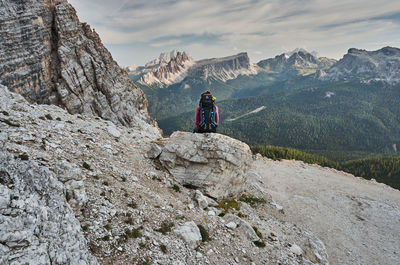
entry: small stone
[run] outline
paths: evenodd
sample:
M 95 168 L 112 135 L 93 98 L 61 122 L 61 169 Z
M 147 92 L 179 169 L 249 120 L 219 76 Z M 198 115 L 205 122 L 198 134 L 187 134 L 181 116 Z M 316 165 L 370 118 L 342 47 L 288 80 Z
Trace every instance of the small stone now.
M 188 207 L 190 210 L 194 208 L 194 205 L 193 204 L 189 204 Z
M 134 176 L 132 176 L 131 179 L 132 181 L 137 182 L 138 181 L 138 177 Z
M 213 211 L 208 211 L 208 215 L 210 216 L 214 216 L 217 214 Z
M 111 125 L 107 127 L 107 129 L 110 135 L 115 136 L 113 137 L 119 138 L 121 135 L 120 131 L 113 125 Z
M 155 144 L 153 144 L 151 148 L 147 153 L 147 157 L 152 159 L 156 158 L 161 154 L 162 150 L 162 149 L 159 145 Z
M 230 222 L 226 224 L 226 228 L 227 227 L 231 229 L 235 229 L 237 226 L 235 222 Z
M 222 211 L 214 207 L 211 207 L 207 208 L 211 211 L 214 211 L 216 215 L 218 215 L 222 213 Z
M 314 252 L 315 257 L 316 257 L 319 262 L 323 260 L 322 256 L 317 252 Z
M 278 211 L 282 211 L 283 209 L 284 208 L 280 205 L 274 202 L 271 202 L 270 204 L 275 207 Z
M 296 255 L 300 256 L 300 254 L 301 256 L 303 252 L 302 250 L 297 244 L 293 244 L 290 248 L 290 251 Z
M 235 260 L 238 264 L 239 262 L 239 258 L 237 257 L 235 257 Z
M 198 259 L 203 257 L 202 253 L 198 252 L 196 254 L 196 258 L 198 258 Z
M 123 250 L 122 247 L 118 247 L 117 249 L 118 251 L 122 251 Z
M 201 191 L 197 190 L 195 192 L 194 198 L 198 205 L 201 209 L 204 209 L 208 207 L 208 202 L 207 197 L 202 194 Z

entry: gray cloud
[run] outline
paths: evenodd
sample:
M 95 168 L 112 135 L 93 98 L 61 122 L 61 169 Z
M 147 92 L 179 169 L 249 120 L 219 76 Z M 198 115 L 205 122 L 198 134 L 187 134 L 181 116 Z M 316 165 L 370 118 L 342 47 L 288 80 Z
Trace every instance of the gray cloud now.
M 134 0 L 87 0 L 83 1 L 69 0 L 76 8 L 81 19 L 88 22 L 95 28 L 118 61 L 123 64 L 133 63 L 142 64 L 163 51 L 173 48 L 187 50 L 195 59 L 233 54 L 237 51 L 248 51 L 254 61 L 272 56 L 299 47 L 319 51 L 321 55 L 339 58 L 349 47 L 358 47 L 368 49 L 376 49 L 387 45 L 400 46 L 400 2 L 389 0 L 376 1 L 372 0 L 221 0 Z M 123 46 L 146 50 L 134 58 L 129 58 L 116 48 Z

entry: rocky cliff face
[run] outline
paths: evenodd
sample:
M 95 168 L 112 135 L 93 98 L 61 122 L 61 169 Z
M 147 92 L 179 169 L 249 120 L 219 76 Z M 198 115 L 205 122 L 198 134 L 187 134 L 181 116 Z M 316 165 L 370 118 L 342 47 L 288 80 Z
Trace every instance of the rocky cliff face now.
M 256 68 L 251 64 L 247 53 L 240 53 L 236 55 L 220 58 L 208 59 L 197 61 L 195 67 L 191 68 L 190 75 L 199 76 L 206 80 L 210 78 L 214 78 L 220 80 L 225 81 L 236 78 L 240 75 L 247 75 L 256 74 L 257 72 Z
M 324 73 L 319 73 L 316 77 L 321 80 L 328 81 L 355 80 L 365 82 L 378 81 L 393 84 L 400 82 L 400 49 L 392 47 L 385 47 L 376 51 L 369 51 L 353 48 L 349 49 L 346 55 L 328 70 Z
M 31 102 L 54 104 L 61 106 L 73 113 L 82 113 L 95 115 L 126 126 L 141 126 L 142 122 L 154 124 L 147 114 L 147 102 L 143 92 L 132 83 L 125 71 L 119 68 L 111 55 L 103 45 L 97 33 L 84 23 L 80 23 L 72 6 L 65 0 L 31 0 L 9 1 L 0 1 L 0 83 L 7 86 L 10 90 L 21 94 Z

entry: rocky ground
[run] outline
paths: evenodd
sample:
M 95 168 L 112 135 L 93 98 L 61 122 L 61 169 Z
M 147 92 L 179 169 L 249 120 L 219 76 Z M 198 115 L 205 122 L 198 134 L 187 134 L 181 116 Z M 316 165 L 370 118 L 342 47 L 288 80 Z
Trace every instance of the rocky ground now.
M 87 242 L 89 252 L 102 264 L 309 264 L 314 263 L 327 264 L 327 254 L 323 243 L 310 232 L 288 222 L 282 221 L 277 216 L 283 215 L 283 211 L 259 185 L 259 181 L 250 172 L 242 191 L 247 195 L 243 200 L 215 201 L 195 190 L 186 188 L 176 181 L 158 160 L 148 158 L 147 151 L 159 145 L 168 145 L 168 139 L 155 139 L 155 134 L 133 128 L 118 127 L 109 122 L 94 117 L 73 115 L 55 106 L 29 104 L 19 95 L 9 93 L 5 87 L 0 88 L 0 129 L 3 164 L 12 164 L 15 169 L 2 168 L 0 191 L 2 198 L 0 205 L 1 263 L 23 264 L 28 256 L 32 264 L 65 264 L 65 257 L 70 257 L 69 264 L 95 263 L 85 249 L 75 245 L 75 249 L 62 247 L 73 243 L 75 237 Z M 24 189 L 15 190 L 11 184 L 30 178 L 37 188 L 31 192 L 37 201 L 25 200 L 24 208 L 15 202 L 15 194 L 23 195 Z M 46 219 L 63 225 L 55 226 L 62 231 L 61 235 L 74 231 L 74 237 L 58 237 L 47 234 Z M 220 154 L 215 156 L 226 166 L 232 157 Z M 24 169 L 27 164 L 47 174 L 38 173 L 32 174 Z M 49 188 L 54 196 L 43 190 L 48 177 L 54 182 Z M 230 154 L 237 146 L 232 138 L 232 147 L 218 151 Z M 35 251 L 38 239 L 43 249 L 55 249 L 59 251 Z M 21 214 L 18 210 L 30 212 L 36 219 Z M 18 225 L 12 223 L 11 217 L 20 218 Z M 58 207 L 50 202 L 55 201 L 66 207 Z M 14 238 L 10 231 L 20 236 Z M 55 220 L 47 216 L 58 216 Z M 199 166 L 195 163 L 187 166 Z M 31 196 L 25 193 L 23 198 Z M 25 244 L 13 244 L 17 241 Z M 40 207 L 41 202 L 47 207 Z M 58 188 L 51 190 L 54 185 Z
M 377 183 L 363 181 L 342 173 L 296 162 L 276 162 L 252 156 L 248 146 L 234 139 L 218 134 L 197 134 L 177 132 L 168 139 L 162 139 L 159 129 L 147 113 L 147 102 L 143 92 L 134 85 L 102 44 L 97 33 L 84 23 L 80 23 L 72 6 L 66 0 L 0 1 L 0 32 L 0 67 L 2 71 L 0 92 L 0 264 L 266 264 L 393 264 L 399 255 L 399 192 Z M 70 112 L 53 105 L 29 104 L 22 96 L 12 93 L 4 86 L 24 96 L 31 102 L 57 104 Z
M 314 232 L 326 245 L 331 264 L 400 264 L 400 191 L 394 189 L 389 186 L 360 178 L 356 178 L 352 175 L 332 169 L 308 164 L 298 161 L 274 161 L 259 157 L 255 162 L 252 169 L 259 173 L 259 177 L 262 182 L 261 186 L 268 190 L 274 199 L 284 207 L 285 215 L 281 215 L 282 219 Z
M 0 264 L 23 264 L 28 260 L 33 264 L 143 264 L 329 264 L 389 264 L 398 264 L 400 212 L 400 192 L 382 184 L 357 178 L 335 170 L 293 161 L 274 161 L 258 156 L 251 156 L 247 146 L 234 139 L 218 134 L 197 134 L 178 132 L 167 139 L 159 139 L 157 134 L 148 131 L 122 127 L 96 117 L 73 115 L 55 106 L 29 104 L 19 95 L 10 93 L 5 87 L 0 86 L 0 146 L 2 150 L 0 180 Z M 232 195 L 236 200 L 225 200 Z

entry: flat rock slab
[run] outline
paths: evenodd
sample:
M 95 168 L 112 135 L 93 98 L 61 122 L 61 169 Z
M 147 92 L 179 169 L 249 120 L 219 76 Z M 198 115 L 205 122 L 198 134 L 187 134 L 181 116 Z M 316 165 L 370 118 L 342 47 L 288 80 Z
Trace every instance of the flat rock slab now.
M 236 197 L 240 195 L 243 189 L 247 172 L 252 162 L 250 147 L 244 143 L 230 137 L 215 133 L 197 134 L 185 132 L 174 132 L 165 145 L 160 156 L 160 161 L 180 184 L 192 187 L 201 190 L 204 194 L 217 199 L 222 199 L 230 197 Z

